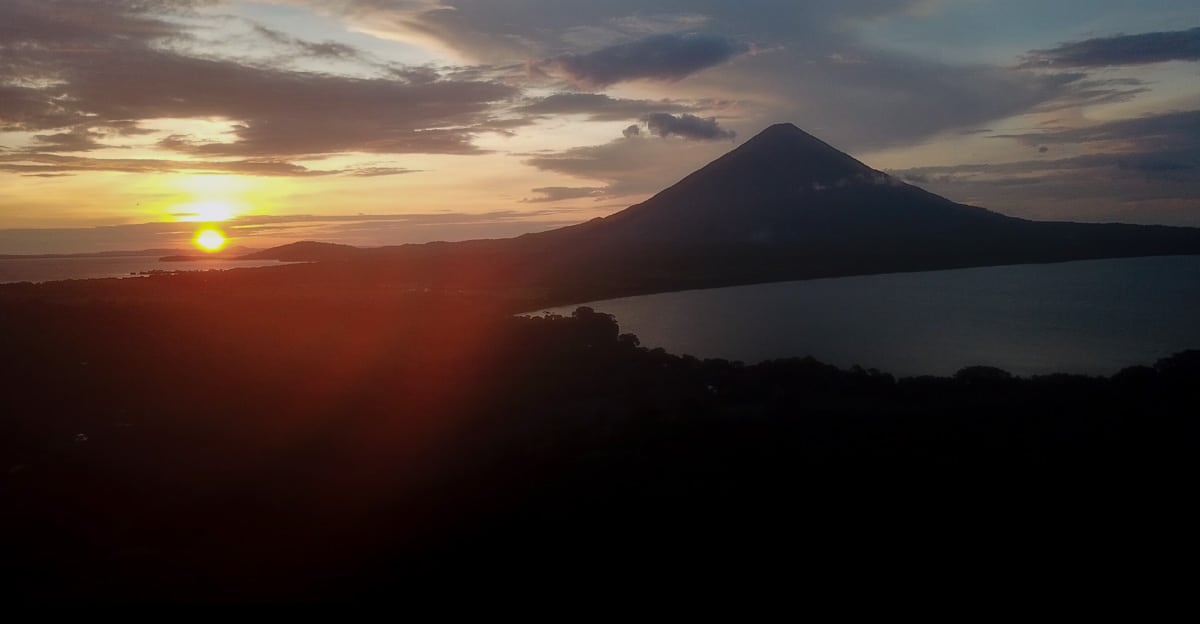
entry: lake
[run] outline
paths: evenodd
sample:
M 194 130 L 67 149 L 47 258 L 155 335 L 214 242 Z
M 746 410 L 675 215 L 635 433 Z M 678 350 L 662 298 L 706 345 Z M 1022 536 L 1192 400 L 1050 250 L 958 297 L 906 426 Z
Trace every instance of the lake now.
M 980 268 L 825 279 L 678 292 L 583 303 L 617 318 L 623 332 L 635 333 L 646 347 L 662 347 L 671 353 L 754 362 L 776 358 L 807 356 L 843 367 L 859 365 L 901 375 L 949 375 L 968 365 L 991 365 L 1023 376 L 1056 372 L 1109 375 L 1129 365 L 1154 363 L 1157 359 L 1188 348 L 1200 349 L 1200 256 L 1171 256 Z M 547 310 L 568 315 L 577 305 Z
M 24 258 L 0 259 L 0 283 L 54 281 L 59 280 L 122 277 L 131 277 L 135 274 L 147 271 L 186 271 L 241 268 L 276 265 L 281 263 L 273 260 L 257 261 L 201 260 L 182 262 L 159 262 L 159 256 L 123 256 L 117 257 Z

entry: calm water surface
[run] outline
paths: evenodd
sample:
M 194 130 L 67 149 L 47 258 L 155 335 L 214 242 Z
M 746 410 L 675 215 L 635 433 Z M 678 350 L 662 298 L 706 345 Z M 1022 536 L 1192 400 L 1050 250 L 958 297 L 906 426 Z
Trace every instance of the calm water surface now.
M 670 293 L 593 302 L 585 305 L 616 316 L 623 332 L 636 333 L 646 347 L 663 347 L 670 352 L 751 362 L 806 355 L 844 367 L 856 364 L 902 375 L 930 374 L 949 375 L 967 365 L 993 365 L 1021 375 L 1063 372 L 1107 375 L 1133 364 L 1151 364 L 1157 359 L 1188 348 L 1200 348 L 1200 256 L 1174 256 L 995 267 L 803 281 Z M 549 311 L 568 315 L 575 305 Z
M 271 260 L 261 261 L 202 260 L 183 262 L 160 262 L 157 256 L 128 256 L 122 257 L 31 258 L 11 259 L 0 259 L 0 283 L 20 282 L 24 281 L 39 282 L 72 279 L 83 279 L 121 277 L 129 277 L 140 272 L 151 271 L 186 271 L 252 267 L 276 265 L 281 263 Z

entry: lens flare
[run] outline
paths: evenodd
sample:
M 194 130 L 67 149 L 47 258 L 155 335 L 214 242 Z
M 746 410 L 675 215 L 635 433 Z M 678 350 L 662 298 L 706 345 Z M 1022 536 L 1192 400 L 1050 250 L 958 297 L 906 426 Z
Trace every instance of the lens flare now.
M 201 230 L 197 233 L 194 242 L 197 247 L 207 252 L 216 252 L 221 250 L 224 246 L 227 239 L 219 230 L 209 228 Z

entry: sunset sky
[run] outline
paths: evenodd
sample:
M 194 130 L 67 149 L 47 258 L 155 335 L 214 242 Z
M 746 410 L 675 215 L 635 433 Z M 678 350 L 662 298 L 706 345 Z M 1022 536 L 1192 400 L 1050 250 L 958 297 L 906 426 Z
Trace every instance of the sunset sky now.
M 313 0 L 0 0 L 0 254 L 187 247 L 201 223 L 219 221 L 234 245 L 260 248 L 306 238 L 369 245 L 512 235 L 603 216 L 647 197 L 775 122 L 789 121 L 877 168 L 949 197 L 1025 218 L 1200 225 L 1200 7 L 1195 0 L 1052 0 Z

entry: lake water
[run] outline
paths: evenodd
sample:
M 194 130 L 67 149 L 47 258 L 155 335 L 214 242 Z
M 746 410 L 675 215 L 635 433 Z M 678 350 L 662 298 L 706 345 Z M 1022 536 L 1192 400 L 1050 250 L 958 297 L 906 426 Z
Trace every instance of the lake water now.
M 1157 359 L 1185 349 L 1200 349 L 1200 256 L 1173 256 L 979 268 L 815 280 L 658 294 L 583 304 L 616 316 L 623 331 L 637 334 L 645 347 L 661 347 L 673 353 L 753 362 L 806 355 L 844 368 L 855 364 L 900 375 L 951 374 L 968 365 L 993 365 L 1020 375 L 1065 372 L 1108 375 L 1133 364 L 1152 364 Z M 549 310 L 568 315 L 577 305 Z
M 121 277 L 131 277 L 135 274 L 147 271 L 186 271 L 266 266 L 281 264 L 274 260 L 260 261 L 200 260 L 184 262 L 159 262 L 159 256 L 127 256 L 119 257 L 30 258 L 0 259 L 0 283 L 23 282 L 40 282 L 61 280 Z

